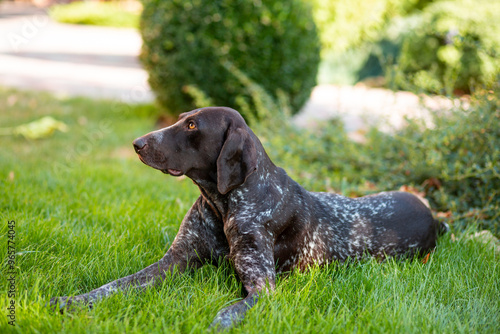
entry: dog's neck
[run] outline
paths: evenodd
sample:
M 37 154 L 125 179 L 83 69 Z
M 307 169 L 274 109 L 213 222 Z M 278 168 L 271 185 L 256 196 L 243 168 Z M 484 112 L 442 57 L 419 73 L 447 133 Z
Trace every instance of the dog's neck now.
M 205 173 L 195 173 L 188 175 L 199 188 L 202 196 L 209 204 L 220 219 L 224 221 L 227 217 L 229 210 L 229 205 L 230 199 L 234 192 L 237 192 L 240 187 L 251 187 L 254 182 L 253 179 L 260 179 L 262 175 L 270 174 L 271 169 L 277 169 L 259 142 L 261 148 L 258 152 L 258 157 L 257 170 L 247 179 L 245 183 L 225 194 L 220 194 L 217 184 L 217 172 L 215 167 L 211 172 Z
M 216 215 L 223 221 L 228 211 L 228 194 L 224 195 L 220 194 L 217 188 L 217 182 L 212 180 L 202 179 L 196 179 L 192 178 L 193 182 L 198 186 L 203 197 L 212 208 Z

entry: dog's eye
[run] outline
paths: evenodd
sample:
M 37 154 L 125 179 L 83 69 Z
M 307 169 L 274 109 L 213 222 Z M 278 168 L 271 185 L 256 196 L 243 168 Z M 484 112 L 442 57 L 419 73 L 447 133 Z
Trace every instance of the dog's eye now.
M 192 130 L 196 128 L 196 124 L 194 122 L 190 121 L 188 124 L 188 129 Z

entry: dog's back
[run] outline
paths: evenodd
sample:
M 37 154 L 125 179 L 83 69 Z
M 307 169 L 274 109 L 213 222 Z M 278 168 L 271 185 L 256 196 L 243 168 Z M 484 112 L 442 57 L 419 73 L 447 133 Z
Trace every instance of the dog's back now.
M 280 271 L 285 271 L 295 266 L 303 268 L 310 264 L 316 263 L 320 264 L 336 260 L 345 261 L 348 257 L 359 258 L 366 254 L 374 255 L 380 257 L 408 254 L 427 251 L 435 246 L 439 225 L 434 219 L 430 210 L 415 196 L 409 193 L 401 192 L 386 192 L 359 198 L 348 198 L 337 194 L 308 192 L 304 190 L 302 195 L 307 194 L 303 200 L 309 202 L 309 210 L 301 212 L 294 217 L 293 225 L 284 231 L 287 241 L 294 244 L 295 253 L 286 253 L 282 251 L 287 245 L 280 245 L 278 239 L 276 259 L 281 262 Z

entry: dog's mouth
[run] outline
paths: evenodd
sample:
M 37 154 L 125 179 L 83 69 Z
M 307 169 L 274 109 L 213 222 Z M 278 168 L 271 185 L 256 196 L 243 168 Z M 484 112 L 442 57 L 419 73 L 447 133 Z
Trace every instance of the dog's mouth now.
M 156 165 L 157 164 L 153 164 L 147 161 L 139 154 L 138 155 L 139 159 L 145 164 L 156 169 L 158 169 L 162 172 L 173 176 L 181 176 L 184 174 L 181 170 L 173 169 L 162 169 L 154 165 Z
M 183 174 L 184 173 L 180 170 L 172 169 L 165 169 L 160 171 L 164 172 L 163 173 L 172 175 L 173 176 L 182 176 Z
M 138 152 L 137 155 L 141 162 L 142 162 L 147 165 L 149 165 L 145 160 L 144 158 L 143 160 L 143 158 Z

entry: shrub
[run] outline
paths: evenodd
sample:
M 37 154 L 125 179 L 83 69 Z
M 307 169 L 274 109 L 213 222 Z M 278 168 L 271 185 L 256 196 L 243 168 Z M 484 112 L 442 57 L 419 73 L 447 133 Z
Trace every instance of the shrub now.
M 398 67 L 401 74 L 396 77 L 398 86 L 404 89 L 419 89 L 429 92 L 451 94 L 454 90 L 469 92 L 472 85 L 478 84 L 484 87 L 491 87 L 498 78 L 500 73 L 500 3 L 496 1 L 488 1 L 459 0 L 455 1 L 439 1 L 426 7 L 420 19 L 420 23 L 413 32 L 405 36 Z
M 366 136 L 366 144 L 350 142 L 340 121 L 324 122 L 323 126 L 313 131 L 263 124 L 257 130 L 273 160 L 279 166 L 285 166 L 288 173 L 295 179 L 299 179 L 306 188 L 318 191 L 339 191 L 345 195 L 358 196 L 377 191 L 395 190 L 403 186 L 415 187 L 426 194 L 434 210 L 451 214 L 457 225 L 473 219 L 482 228 L 488 228 L 498 236 L 500 232 L 500 120 L 500 88 L 495 90 L 477 92 L 471 102 L 471 106 L 466 111 L 460 108 L 445 114 L 435 114 L 433 119 L 435 126 L 430 128 L 418 121 L 411 121 L 407 127 L 392 136 L 373 129 Z
M 430 0 L 381 0 L 377 1 L 355 0 L 313 0 L 314 12 L 314 16 L 320 32 L 322 45 L 324 50 L 338 52 L 342 53 L 353 48 L 357 47 L 366 42 L 376 42 L 386 26 L 388 21 L 394 17 L 406 15 L 416 9 L 423 7 Z
M 85 1 L 83 2 L 74 2 L 67 4 L 55 5 L 50 8 L 49 13 L 50 17 L 58 22 L 76 24 L 107 26 L 127 28 L 137 28 L 139 24 L 139 16 L 140 6 L 134 6 L 137 8 L 128 7 L 123 4 L 115 2 L 104 3 L 104 2 Z
M 194 0 L 190 1 L 176 0 L 145 0 L 140 29 L 144 41 L 141 57 L 142 62 L 149 73 L 149 82 L 157 97 L 159 103 L 168 113 L 177 114 L 196 107 L 191 93 L 195 92 L 199 96 L 201 92 L 216 104 L 236 107 L 243 102 L 252 105 L 252 99 L 246 85 L 228 69 L 235 68 L 242 72 L 252 81 L 263 87 L 273 98 L 278 99 L 279 91 L 287 95 L 294 112 L 298 111 L 308 98 L 316 82 L 317 69 L 319 61 L 319 43 L 315 26 L 309 8 L 300 0 L 281 2 L 269 0 L 254 1 L 246 0 L 232 1 L 228 0 L 214 1 Z
M 322 59 L 318 81 L 322 83 L 351 85 L 368 77 L 383 76 L 386 63 L 393 64 L 394 55 L 398 53 L 401 41 L 391 39 L 395 33 L 399 34 L 405 30 L 407 17 L 425 7 L 432 0 L 379 0 L 375 1 L 355 0 L 313 0 L 314 16 L 320 35 L 322 47 Z

